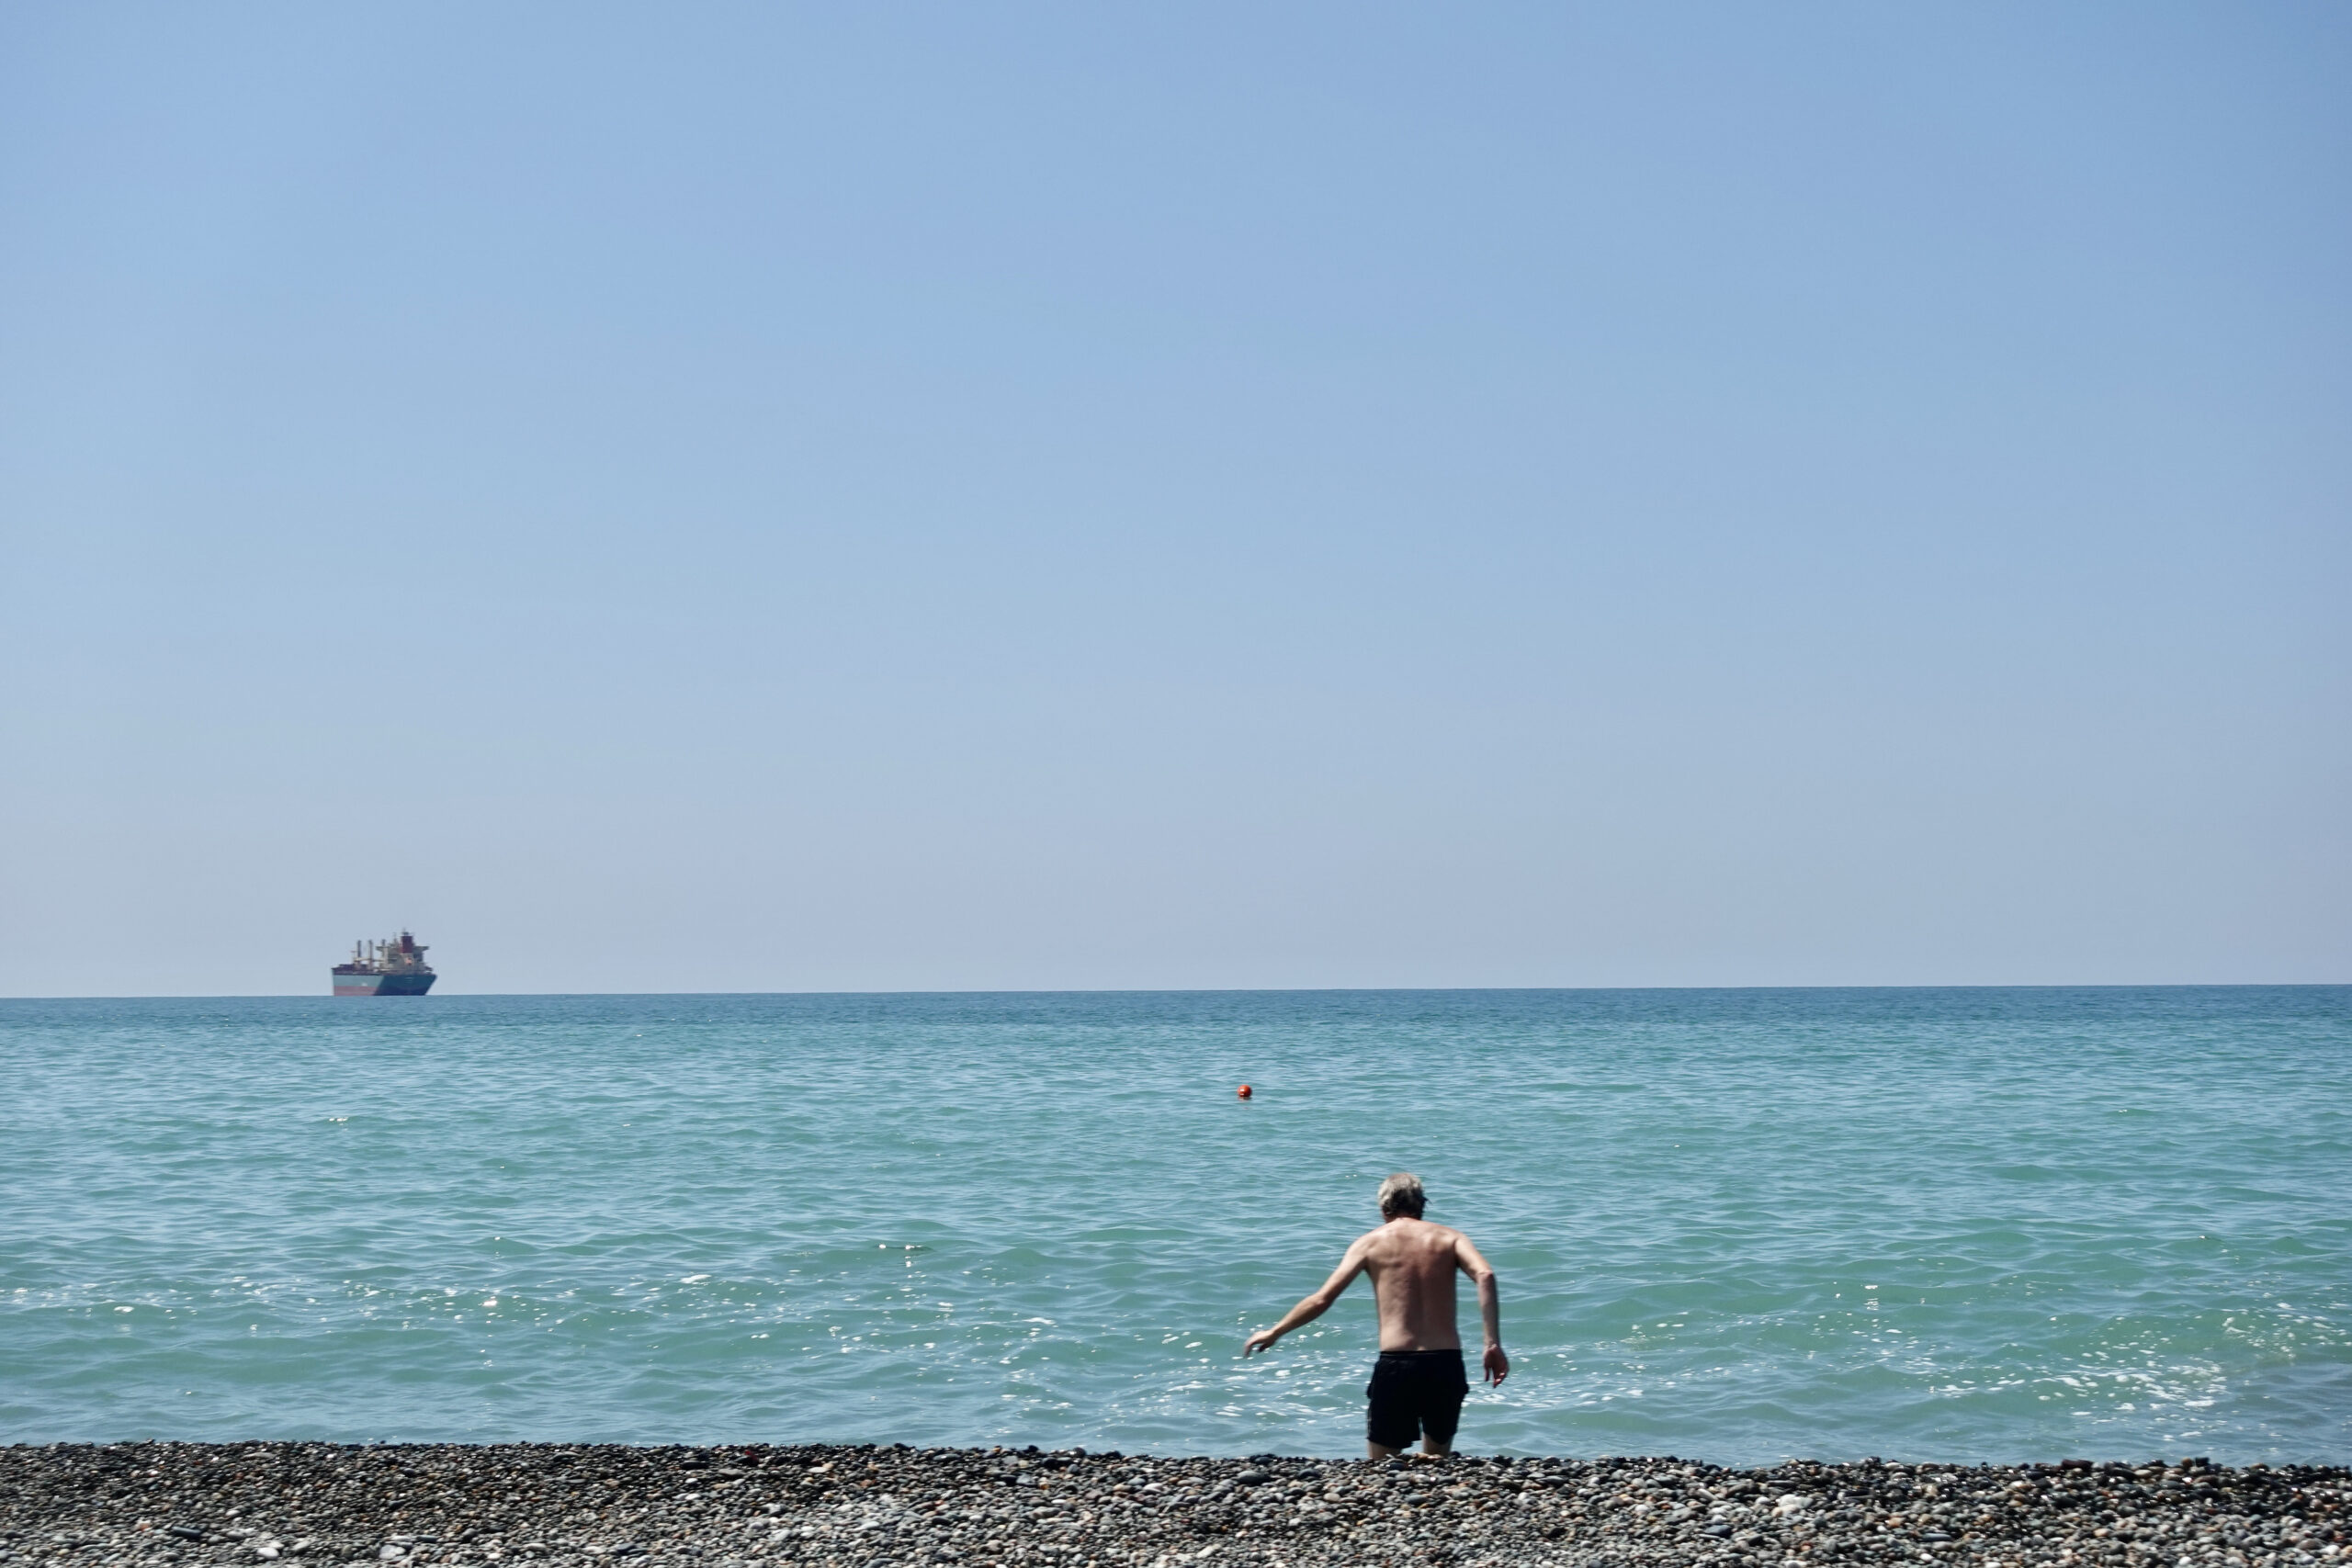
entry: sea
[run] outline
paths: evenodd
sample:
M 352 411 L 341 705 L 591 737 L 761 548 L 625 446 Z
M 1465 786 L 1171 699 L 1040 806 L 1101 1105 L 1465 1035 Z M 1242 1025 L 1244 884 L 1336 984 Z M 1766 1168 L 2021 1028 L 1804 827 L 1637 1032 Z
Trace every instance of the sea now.
M 1242 1340 L 1322 1282 L 1397 1169 L 1425 1179 L 1431 1218 L 1465 1229 L 1498 1270 L 1509 1381 L 1472 1393 L 1459 1446 L 1476 1453 L 1968 1461 L 2202 1456 L 2233 1463 L 2352 1460 L 2352 987 L 488 997 L 0 1001 L 0 1441 L 252 1438 L 1000 1445 L 1178 1454 L 1358 1454 L 1375 1324 L 1368 1282 L 1263 1357 L 1241 1358 Z

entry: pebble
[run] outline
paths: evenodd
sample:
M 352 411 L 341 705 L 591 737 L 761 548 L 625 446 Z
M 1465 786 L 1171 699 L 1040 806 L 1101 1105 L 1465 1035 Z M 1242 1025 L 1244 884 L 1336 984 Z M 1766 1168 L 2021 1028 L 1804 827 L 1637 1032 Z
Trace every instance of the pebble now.
M 144 1443 L 0 1448 L 0 1561 L 177 1568 L 271 1560 L 287 1568 L 411 1564 L 629 1564 L 631 1568 L 881 1568 L 938 1563 L 952 1568 L 1319 1568 L 1323 1565 L 1782 1568 L 1902 1562 L 1966 1567 L 2258 1568 L 2352 1561 L 2344 1513 L 2352 1476 L 2344 1467 L 2221 1468 L 2203 1461 L 2002 1466 L 1795 1463 L 1740 1472 L 1675 1459 L 1457 1458 L 1367 1462 L 1259 1455 L 1241 1460 L 890 1446 L 655 1448 L 560 1444 L 489 1446 Z

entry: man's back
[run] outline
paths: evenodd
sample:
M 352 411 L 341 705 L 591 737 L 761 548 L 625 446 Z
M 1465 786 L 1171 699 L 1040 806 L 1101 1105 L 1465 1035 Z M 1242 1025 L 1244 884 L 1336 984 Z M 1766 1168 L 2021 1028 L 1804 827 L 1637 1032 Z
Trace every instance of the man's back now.
M 1379 1322 L 1379 1348 L 1385 1351 L 1459 1349 L 1455 1280 L 1458 1273 L 1482 1271 L 1484 1263 L 1459 1231 L 1418 1218 L 1399 1217 L 1362 1236 L 1351 1250 L 1360 1250 L 1363 1266 L 1374 1282 Z

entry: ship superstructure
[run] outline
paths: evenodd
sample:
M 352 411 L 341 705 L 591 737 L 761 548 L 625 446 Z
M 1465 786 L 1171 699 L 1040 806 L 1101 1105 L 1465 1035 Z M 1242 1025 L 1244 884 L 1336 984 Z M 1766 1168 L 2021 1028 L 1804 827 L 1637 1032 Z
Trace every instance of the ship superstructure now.
M 331 972 L 334 996 L 424 996 L 437 977 L 424 960 L 425 946 L 415 942 L 411 933 L 403 930 L 397 938 L 378 942 L 356 942 L 351 960 L 335 965 Z

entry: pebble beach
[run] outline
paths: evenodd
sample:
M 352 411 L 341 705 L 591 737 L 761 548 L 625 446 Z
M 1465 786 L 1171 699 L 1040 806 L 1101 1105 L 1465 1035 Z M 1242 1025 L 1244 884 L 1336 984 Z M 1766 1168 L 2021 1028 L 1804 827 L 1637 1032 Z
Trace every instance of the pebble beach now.
M 2352 1474 L 2342 1467 L 2220 1468 L 2204 1461 L 1961 1466 L 1864 1462 L 1733 1470 L 1672 1459 L 1464 1458 L 1369 1462 L 1292 1458 L 1197 1459 L 1001 1448 L 494 1446 L 147 1442 L 0 1449 L 0 1562 L 103 1565 L 533 1563 L 803 1563 L 845 1568 L 903 1564 L 1792 1564 L 1813 1562 L 2286 1564 L 2346 1556 L 2344 1506 Z

